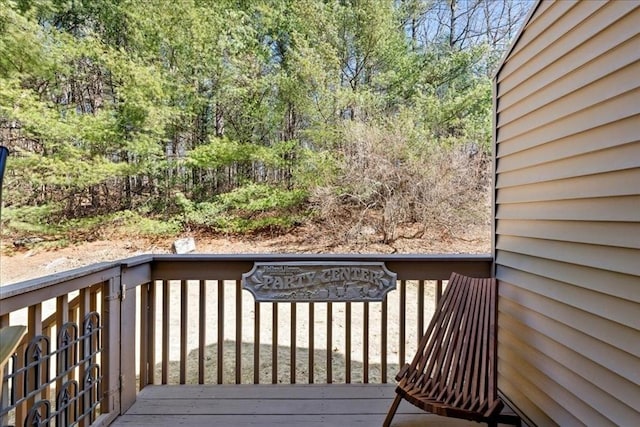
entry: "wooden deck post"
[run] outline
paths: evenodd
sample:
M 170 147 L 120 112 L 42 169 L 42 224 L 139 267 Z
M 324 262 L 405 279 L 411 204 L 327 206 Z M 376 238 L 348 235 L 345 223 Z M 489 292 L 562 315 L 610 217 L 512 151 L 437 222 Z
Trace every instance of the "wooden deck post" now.
M 122 415 L 135 403 L 137 394 L 136 367 L 135 359 L 136 349 L 139 353 L 140 363 L 140 388 L 147 384 L 148 373 L 147 356 L 149 349 L 147 344 L 148 324 L 153 321 L 148 317 L 148 304 L 154 303 L 148 297 L 149 283 L 151 279 L 151 271 L 149 263 L 122 265 L 120 275 L 120 290 L 121 294 L 120 303 L 120 347 L 119 352 L 121 364 L 120 369 L 120 410 Z M 137 337 L 135 332 L 138 321 L 137 313 L 140 308 L 139 332 Z M 138 289 L 140 289 L 141 302 L 137 301 Z
M 104 299 L 103 318 L 104 331 L 103 337 L 102 365 L 104 382 L 103 389 L 103 399 L 101 405 L 101 411 L 109 413 L 114 418 L 121 414 L 120 401 L 120 389 L 121 359 L 120 355 L 121 343 L 121 277 L 117 276 L 105 282 L 102 288 L 102 294 Z

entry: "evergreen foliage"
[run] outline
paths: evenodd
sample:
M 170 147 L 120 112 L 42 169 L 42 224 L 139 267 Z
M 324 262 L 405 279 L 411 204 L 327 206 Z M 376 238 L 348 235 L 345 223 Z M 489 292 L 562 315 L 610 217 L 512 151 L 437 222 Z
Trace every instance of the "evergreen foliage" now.
M 382 162 L 392 168 L 407 168 L 405 179 L 418 179 L 420 164 L 427 170 L 431 161 L 450 162 L 462 152 L 475 157 L 477 165 L 489 155 L 491 132 L 491 88 L 489 75 L 530 5 L 526 1 L 402 0 L 258 0 L 254 1 L 216 0 L 147 1 L 143 0 L 0 0 L 0 142 L 12 151 L 5 178 L 5 224 L 16 233 L 68 227 L 74 218 L 104 218 L 118 211 L 131 223 L 168 233 L 183 228 L 204 228 L 225 231 L 285 229 L 308 217 L 309 208 L 322 218 L 323 204 L 344 203 L 354 209 L 399 209 L 405 213 L 388 218 L 378 227 L 388 241 L 396 235 L 388 221 L 429 221 L 426 214 L 409 213 L 416 200 L 400 200 L 392 178 L 369 168 L 354 174 L 353 161 Z M 139 217 L 163 219 L 167 226 L 150 223 L 143 226 Z M 468 171 L 477 188 L 482 188 L 482 174 Z

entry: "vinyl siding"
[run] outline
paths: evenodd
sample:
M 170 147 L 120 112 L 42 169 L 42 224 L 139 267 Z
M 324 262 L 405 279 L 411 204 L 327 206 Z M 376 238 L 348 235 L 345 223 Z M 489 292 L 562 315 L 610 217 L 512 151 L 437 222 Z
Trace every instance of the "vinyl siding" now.
M 495 76 L 495 133 L 494 254 L 500 289 L 499 314 L 499 389 L 533 424 L 542 425 L 640 425 L 640 2 L 630 1 L 539 1 Z

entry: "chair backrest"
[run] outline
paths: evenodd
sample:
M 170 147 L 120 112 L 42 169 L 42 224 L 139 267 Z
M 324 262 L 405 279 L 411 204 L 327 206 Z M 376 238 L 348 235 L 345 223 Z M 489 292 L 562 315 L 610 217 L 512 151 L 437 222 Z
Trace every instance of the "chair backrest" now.
M 480 412 L 487 411 L 498 398 L 496 381 L 497 367 L 496 359 L 497 353 L 496 329 L 497 325 L 497 287 L 495 279 L 487 278 L 472 278 L 453 273 L 450 279 L 442 299 L 426 332 L 420 343 L 418 351 L 409 369 L 409 382 L 413 384 L 413 389 L 419 388 L 431 398 L 465 410 Z

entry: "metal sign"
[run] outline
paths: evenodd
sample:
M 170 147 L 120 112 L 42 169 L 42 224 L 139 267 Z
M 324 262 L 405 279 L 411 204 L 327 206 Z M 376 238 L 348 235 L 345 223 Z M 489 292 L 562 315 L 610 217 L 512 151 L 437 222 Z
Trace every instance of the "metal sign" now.
M 242 287 L 253 294 L 256 301 L 263 302 L 276 302 L 280 301 L 297 302 L 336 302 L 359 301 L 382 301 L 387 293 L 396 287 L 397 274 L 387 270 L 383 262 L 375 262 L 255 262 L 252 270 L 242 275 Z

